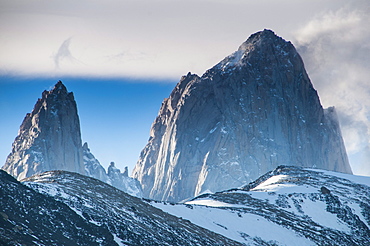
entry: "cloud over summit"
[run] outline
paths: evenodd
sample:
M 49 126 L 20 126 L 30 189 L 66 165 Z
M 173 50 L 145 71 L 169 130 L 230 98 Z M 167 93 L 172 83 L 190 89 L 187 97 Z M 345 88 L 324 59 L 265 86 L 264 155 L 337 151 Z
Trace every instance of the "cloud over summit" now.
M 337 109 L 347 150 L 355 173 L 360 173 L 366 170 L 370 176 L 370 164 L 363 163 L 370 163 L 370 156 L 368 152 L 370 136 L 370 28 L 369 2 L 362 1 L 355 4 L 350 4 L 334 12 L 331 11 L 318 16 L 309 22 L 302 28 L 296 32 L 296 45 L 305 62 L 307 69 L 311 79 L 319 93 L 321 101 L 325 107 L 334 105 Z

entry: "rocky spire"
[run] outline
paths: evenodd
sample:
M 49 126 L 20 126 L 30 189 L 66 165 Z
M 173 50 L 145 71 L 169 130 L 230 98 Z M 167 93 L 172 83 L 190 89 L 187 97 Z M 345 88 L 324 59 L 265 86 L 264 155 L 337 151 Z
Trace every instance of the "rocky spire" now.
M 271 30 L 265 30 L 252 35 L 238 50 L 207 71 L 202 77 L 190 74 L 182 78 L 169 97 L 163 103 L 158 116 L 152 126 L 150 140 L 142 152 L 132 175 L 142 183 L 144 196 L 159 200 L 179 201 L 209 191 L 213 192 L 241 186 L 282 164 L 324 169 L 342 172 L 351 173 L 350 167 L 334 110 L 324 111 L 320 103 L 319 98 L 308 77 L 302 60 L 292 44 L 277 36 Z
M 66 88 L 60 80 L 52 90 L 42 92 L 42 98 L 37 101 L 32 112 L 27 114 L 22 123 L 17 136 L 12 146 L 12 151 L 7 158 L 6 162 L 2 169 L 6 171 L 18 179 L 22 179 L 44 171 L 55 170 L 66 170 L 80 173 L 84 173 L 84 167 L 82 157 L 82 150 L 80 126 L 76 103 L 72 92 L 68 92 Z

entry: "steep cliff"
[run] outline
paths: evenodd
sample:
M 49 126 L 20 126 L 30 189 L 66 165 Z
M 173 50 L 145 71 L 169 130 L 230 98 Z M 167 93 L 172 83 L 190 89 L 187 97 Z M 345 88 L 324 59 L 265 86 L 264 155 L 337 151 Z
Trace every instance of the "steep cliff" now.
M 164 100 L 158 116 L 152 126 L 149 142 L 143 150 L 132 175 L 142 183 L 144 196 L 158 200 L 179 201 L 192 197 L 207 191 L 213 192 L 241 186 L 282 164 L 317 168 L 347 173 L 351 172 L 334 108 L 324 110 L 305 70 L 303 62 L 293 45 L 279 37 L 269 30 L 265 30 L 252 35 L 238 50 L 207 71 L 201 77 L 191 74 L 183 77 L 172 92 L 169 98 Z

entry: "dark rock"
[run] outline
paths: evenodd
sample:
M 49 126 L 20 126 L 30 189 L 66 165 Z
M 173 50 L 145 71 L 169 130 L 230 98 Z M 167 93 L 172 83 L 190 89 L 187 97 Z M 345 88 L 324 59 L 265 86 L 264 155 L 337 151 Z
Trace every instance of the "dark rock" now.
M 320 188 L 321 193 L 326 194 L 330 194 L 330 190 L 323 186 Z

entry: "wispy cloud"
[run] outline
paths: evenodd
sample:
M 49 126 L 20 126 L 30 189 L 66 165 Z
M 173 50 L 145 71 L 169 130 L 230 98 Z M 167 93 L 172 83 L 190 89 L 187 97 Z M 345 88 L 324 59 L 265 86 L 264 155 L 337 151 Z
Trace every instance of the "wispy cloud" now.
M 299 51 L 305 62 L 309 74 L 320 96 L 321 101 L 325 107 L 333 105 L 336 106 L 340 120 L 343 135 L 346 146 L 354 172 L 364 174 L 370 175 L 370 156 L 369 152 L 370 130 L 370 50 L 370 16 L 369 14 L 370 6 L 368 1 L 357 1 L 355 5 L 352 3 L 334 12 L 328 12 L 316 17 L 308 23 L 296 33 L 296 43 Z M 361 159 L 361 163 L 357 161 Z
M 60 63 L 64 60 L 68 60 L 72 61 L 75 60 L 75 59 L 72 54 L 69 47 L 71 42 L 71 37 L 63 41 L 57 52 L 53 57 L 55 65 L 55 68 L 58 69 L 60 68 Z
M 335 9 L 346 0 L 330 0 L 322 1 L 318 4 L 312 4 L 312 0 L 283 0 L 284 4 L 276 1 L 232 0 L 226 1 L 194 0 L 182 1 L 160 0 L 152 1 L 112 0 L 103 2 L 98 0 L 81 0 L 77 6 L 72 0 L 54 0 L 47 5 L 40 1 L 18 0 L 1 0 L 0 5 L 0 42 L 1 46 L 0 59 L 0 75 L 9 71 L 13 73 L 44 75 L 48 76 L 52 73 L 58 75 L 87 76 L 165 78 L 178 79 L 189 71 L 200 74 L 234 51 L 251 33 L 267 28 L 271 29 L 288 40 L 291 30 L 296 28 L 299 22 L 304 22 L 315 13 L 324 9 Z M 123 55 L 113 56 L 124 51 Z M 65 40 L 68 36 L 74 38 Z M 54 54 L 51 60 L 50 54 Z

